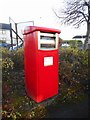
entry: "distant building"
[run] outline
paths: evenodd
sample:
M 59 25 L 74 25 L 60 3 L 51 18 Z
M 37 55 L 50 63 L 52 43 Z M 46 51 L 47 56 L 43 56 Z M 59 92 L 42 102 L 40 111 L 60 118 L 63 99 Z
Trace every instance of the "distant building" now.
M 10 33 L 10 24 L 0 23 L 0 40 L 2 40 L 6 42 L 6 43 L 10 43 L 11 42 Z
M 0 23 L 0 40 L 5 41 L 7 43 L 11 44 L 10 30 L 10 24 L 2 23 Z M 16 44 L 16 35 L 12 33 L 13 44 Z

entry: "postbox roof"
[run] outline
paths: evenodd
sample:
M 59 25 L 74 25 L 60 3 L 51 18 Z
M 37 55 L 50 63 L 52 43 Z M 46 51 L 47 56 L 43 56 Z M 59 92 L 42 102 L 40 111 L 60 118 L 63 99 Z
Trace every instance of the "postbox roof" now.
M 60 34 L 62 32 L 60 30 L 51 28 L 43 27 L 33 26 L 29 26 L 25 28 L 27 29 L 24 30 L 24 35 L 37 31 L 45 32 L 52 33 L 56 33 Z

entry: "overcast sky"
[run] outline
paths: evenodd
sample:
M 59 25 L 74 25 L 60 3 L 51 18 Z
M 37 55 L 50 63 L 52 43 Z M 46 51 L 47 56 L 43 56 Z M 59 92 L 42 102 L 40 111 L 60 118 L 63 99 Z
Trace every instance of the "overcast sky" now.
M 76 29 L 72 26 L 64 26 L 64 25 L 62 26 L 58 19 L 56 17 L 52 10 L 52 8 L 62 8 L 64 4 L 64 0 L 0 0 L 0 23 L 9 23 L 9 17 L 11 17 L 14 21 L 18 23 L 21 22 L 31 21 L 33 20 L 35 24 L 36 25 L 46 27 L 56 28 L 61 30 L 60 38 L 61 37 L 63 39 L 72 39 L 73 36 L 78 35 L 82 35 L 86 33 L 86 28 L 83 24 L 81 28 L 77 29 Z

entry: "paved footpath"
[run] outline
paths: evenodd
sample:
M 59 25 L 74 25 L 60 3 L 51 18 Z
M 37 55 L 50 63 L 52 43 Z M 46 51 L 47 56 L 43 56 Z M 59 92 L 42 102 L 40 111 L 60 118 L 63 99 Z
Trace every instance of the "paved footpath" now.
M 88 115 L 90 115 L 90 112 L 88 108 L 88 102 L 90 99 L 88 98 L 85 99 L 85 100 L 79 103 L 71 105 L 72 104 L 69 105 L 67 104 L 56 106 L 52 109 L 48 108 L 48 116 L 47 114 L 46 118 L 88 118 Z

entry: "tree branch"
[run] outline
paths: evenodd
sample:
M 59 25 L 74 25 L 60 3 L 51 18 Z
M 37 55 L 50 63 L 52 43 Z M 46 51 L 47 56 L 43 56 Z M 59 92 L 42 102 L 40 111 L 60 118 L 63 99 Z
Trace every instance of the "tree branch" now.
M 76 12 L 82 14 L 86 21 L 87 22 L 88 21 L 84 13 L 80 11 L 78 11 Z
M 64 17 L 59 16 L 54 9 L 52 9 L 54 13 L 57 17 L 61 19 L 62 18 L 63 20 Z

